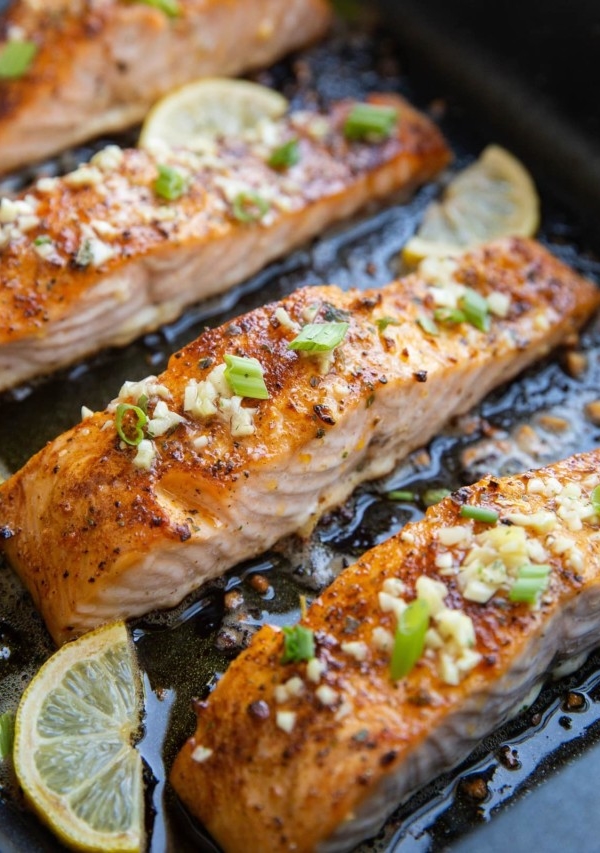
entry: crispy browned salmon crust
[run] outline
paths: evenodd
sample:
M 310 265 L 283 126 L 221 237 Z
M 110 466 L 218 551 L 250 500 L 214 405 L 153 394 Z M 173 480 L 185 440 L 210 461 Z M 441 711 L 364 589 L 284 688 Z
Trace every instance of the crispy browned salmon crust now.
M 177 13 L 171 16 L 150 4 L 133 0 L 48 0 L 39 2 L 15 1 L 1 19 L 0 52 L 9 41 L 34 42 L 38 50 L 28 70 L 20 78 L 0 80 L 0 171 L 6 171 L 43 158 L 97 135 L 121 130 L 140 122 L 149 108 L 161 95 L 186 82 L 208 76 L 231 76 L 266 65 L 323 35 L 332 17 L 326 0 L 176 0 Z
M 429 262 L 419 272 L 379 290 L 343 292 L 335 287 L 310 287 L 207 332 L 174 356 L 162 376 L 124 385 L 116 401 L 51 442 L 0 487 L 0 523 L 3 549 L 33 596 L 54 638 L 60 642 L 107 621 L 173 606 L 207 580 L 308 525 L 345 500 L 358 483 L 389 473 L 400 458 L 429 440 L 454 415 L 467 410 L 494 387 L 511 378 L 578 328 L 598 306 L 598 289 L 532 241 L 509 238 L 433 268 Z M 466 293 L 468 288 L 486 298 L 496 311 L 484 332 L 468 322 L 432 327 L 435 305 Z M 268 400 L 237 397 L 223 375 L 225 354 L 257 359 L 264 371 Z M 288 348 L 306 321 L 349 323 L 341 343 L 330 353 L 311 355 Z M 125 438 L 143 441 L 138 447 L 126 444 L 116 432 L 117 404 L 144 407 L 148 421 L 144 426 L 128 409 Z
M 347 141 L 343 127 L 353 103 L 338 103 L 325 115 L 297 111 L 265 127 L 253 139 L 225 139 L 208 146 L 206 152 L 122 150 L 112 146 L 95 156 L 91 163 L 60 179 L 42 179 L 17 200 L 4 199 L 0 208 L 0 390 L 75 361 L 103 347 L 122 344 L 179 316 L 186 306 L 227 289 L 256 272 L 273 259 L 321 233 L 328 225 L 351 215 L 367 203 L 399 191 L 406 194 L 438 173 L 450 160 L 450 151 L 435 125 L 398 96 L 372 96 L 372 102 L 395 109 L 398 121 L 389 138 L 377 142 Z M 267 164 L 272 153 L 291 140 L 297 140 L 299 162 L 288 169 L 276 169 Z M 156 182 L 166 166 L 179 182 L 173 193 Z
M 589 498 L 600 483 L 600 450 L 536 471 L 503 479 L 488 478 L 460 490 L 427 511 L 426 517 L 367 553 L 312 604 L 301 624 L 315 633 L 315 661 L 283 664 L 284 638 L 280 630 L 265 626 L 229 668 L 205 703 L 198 703 L 196 731 L 178 754 L 170 780 L 187 807 L 202 821 L 225 852 L 266 851 L 270 853 L 349 850 L 376 831 L 396 805 L 441 772 L 465 758 L 478 741 L 515 713 L 552 667 L 575 655 L 588 654 L 600 640 L 600 515 Z M 407 676 L 392 680 L 390 660 L 399 612 L 417 596 L 428 600 L 433 619 L 424 653 Z M 510 600 L 518 564 L 546 565 L 548 584 L 537 605 Z M 465 565 L 477 562 L 501 583 L 487 603 L 471 600 L 464 584 Z M 461 516 L 461 507 L 472 505 L 498 512 L 499 522 L 491 525 Z

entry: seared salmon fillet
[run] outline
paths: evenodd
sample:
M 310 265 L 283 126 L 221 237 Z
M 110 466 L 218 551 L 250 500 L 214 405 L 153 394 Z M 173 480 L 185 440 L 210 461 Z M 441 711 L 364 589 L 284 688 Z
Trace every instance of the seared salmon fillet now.
M 230 666 L 206 702 L 197 704 L 197 729 L 177 756 L 170 778 L 181 799 L 203 823 L 226 853 L 246 851 L 343 853 L 375 834 L 398 804 L 437 775 L 462 761 L 481 739 L 532 701 L 550 670 L 571 658 L 589 653 L 600 641 L 600 450 L 538 470 L 502 479 L 488 478 L 455 493 L 427 511 L 426 517 L 366 554 L 337 579 L 287 634 L 266 625 Z M 405 638 L 418 619 L 420 643 L 415 652 Z
M 268 262 L 321 233 L 328 225 L 351 215 L 368 202 L 399 192 L 407 193 L 439 172 L 450 161 L 449 149 L 435 125 L 398 96 L 371 96 L 372 105 L 392 118 L 388 137 L 374 141 L 349 139 L 345 129 L 356 103 L 338 103 L 326 114 L 297 111 L 278 121 L 262 123 L 252 138 L 218 140 L 201 153 L 157 148 L 153 153 L 110 146 L 74 172 L 62 178 L 43 178 L 17 200 L 3 199 L 0 205 L 0 390 L 75 361 L 106 346 L 120 345 L 179 316 L 187 306 L 231 287 L 257 271 Z M 297 163 L 285 169 L 268 165 L 273 155 L 289 144 L 294 145 Z
M 165 0 L 164 4 L 130 0 L 48 0 L 36 3 L 16 0 L 1 19 L 0 55 L 20 44 L 32 50 L 30 61 L 17 76 L 0 76 L 0 171 L 6 171 L 43 158 L 98 135 L 125 129 L 142 120 L 151 105 L 166 92 L 193 79 L 209 76 L 231 76 L 266 65 L 325 34 L 332 17 L 326 0 Z
M 126 384 L 104 412 L 86 412 L 82 422 L 47 445 L 0 487 L 1 546 L 31 593 L 54 639 L 59 643 L 110 620 L 174 606 L 189 593 L 242 560 L 261 553 L 283 537 L 315 523 L 328 510 L 341 504 L 359 483 L 388 474 L 399 459 L 429 440 L 452 416 L 465 411 L 496 386 L 517 374 L 581 325 L 599 303 L 597 286 L 575 274 L 535 242 L 513 239 L 491 244 L 456 261 L 426 262 L 418 273 L 378 290 L 344 292 L 333 286 L 310 287 L 207 332 L 172 357 L 162 375 Z M 454 324 L 435 322 L 436 306 L 453 302 L 480 305 L 480 316 Z M 308 335 L 308 349 L 294 349 Z

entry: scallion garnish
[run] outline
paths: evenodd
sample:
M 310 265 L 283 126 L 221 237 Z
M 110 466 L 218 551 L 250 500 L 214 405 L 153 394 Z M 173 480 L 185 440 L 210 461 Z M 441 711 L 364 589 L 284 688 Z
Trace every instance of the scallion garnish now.
M 34 239 L 33 242 L 35 246 L 40 246 L 49 244 L 52 242 L 51 238 L 47 235 L 40 235 Z
M 117 433 L 122 441 L 131 446 L 138 446 L 144 437 L 143 429 L 148 421 L 147 416 L 141 408 L 131 404 L 121 403 L 117 405 L 115 416 L 115 425 Z
M 13 713 L 9 712 L 5 712 L 0 717 L 0 760 L 3 760 L 11 754 L 14 740 L 14 735 L 15 717 Z
M 177 17 L 180 13 L 181 9 L 178 0 L 139 0 L 137 1 L 158 9 L 168 16 L 171 17 Z
M 596 513 L 600 514 L 600 485 L 595 487 L 591 493 L 590 497 L 590 501 L 592 506 Z
M 400 325 L 399 321 L 394 318 L 390 316 L 383 316 L 385 317 L 379 318 L 375 321 L 380 333 L 383 333 L 389 325 Z
M 490 325 L 489 306 L 487 300 L 480 294 L 471 288 L 466 288 L 464 295 L 460 298 L 460 307 L 464 313 L 466 320 L 477 329 L 483 332 L 488 332 Z
M 438 503 L 451 494 L 450 490 L 443 488 L 439 488 L 435 489 L 427 489 L 422 495 L 422 502 L 427 507 L 434 505 Z
M 482 506 L 463 504 L 460 509 L 459 514 L 462 517 L 472 519 L 476 521 L 491 524 L 496 524 L 500 514 L 495 510 Z
M 416 497 L 415 493 L 405 490 L 393 490 L 388 492 L 386 496 L 389 500 L 404 502 L 411 502 L 415 501 Z
M 257 221 L 263 218 L 270 208 L 269 202 L 257 193 L 252 191 L 244 191 L 237 194 L 234 199 L 232 205 L 232 211 L 234 216 L 238 221 L 246 223 Z
M 343 128 L 345 137 L 350 140 L 375 141 L 380 141 L 389 137 L 398 121 L 398 112 L 395 108 L 363 103 L 354 105 L 347 117 Z
M 328 352 L 332 350 L 341 343 L 345 336 L 349 327 L 349 322 L 327 322 L 325 323 L 309 323 L 304 326 L 294 340 L 288 344 L 288 349 L 310 352 Z
M 423 651 L 426 632 L 429 626 L 429 606 L 424 599 L 416 598 L 403 612 L 399 620 L 395 636 L 394 646 L 391 659 L 391 677 L 395 681 L 405 677 L 413 668 L 422 655 Z
M 236 395 L 256 399 L 269 399 L 269 393 L 264 381 L 263 369 L 259 361 L 254 358 L 241 357 L 225 353 L 224 359 L 227 366 L 224 372 L 225 378 Z
M 531 564 L 522 566 L 519 570 L 518 576 L 511 588 L 509 594 L 509 600 L 519 603 L 526 603 L 532 605 L 536 604 L 540 596 L 546 589 L 548 585 L 551 566 L 544 564 Z
M 173 167 L 162 164 L 157 165 L 158 175 L 154 184 L 154 190 L 157 195 L 166 200 L 173 201 L 179 198 L 186 192 L 187 182 L 183 174 Z
M 284 143 L 273 151 L 267 162 L 270 167 L 274 169 L 286 169 L 290 168 L 298 163 L 300 159 L 299 138 L 294 138 Z
M 434 318 L 435 320 L 444 324 L 457 324 L 465 322 L 467 318 L 464 312 L 458 309 L 444 306 L 435 309 L 434 314 Z
M 283 628 L 284 638 L 284 652 L 280 662 L 284 663 L 307 661 L 311 659 L 315 656 L 315 650 L 314 635 L 312 630 L 300 625 L 288 626 Z
M 423 314 L 419 314 L 417 318 L 417 322 L 421 327 L 425 333 L 434 336 L 438 336 L 439 332 L 438 328 L 433 320 L 427 315 Z
M 28 41 L 9 41 L 4 46 L 0 52 L 0 78 L 5 79 L 17 79 L 24 75 L 29 68 L 34 58 L 37 51 L 37 46 L 34 42 Z

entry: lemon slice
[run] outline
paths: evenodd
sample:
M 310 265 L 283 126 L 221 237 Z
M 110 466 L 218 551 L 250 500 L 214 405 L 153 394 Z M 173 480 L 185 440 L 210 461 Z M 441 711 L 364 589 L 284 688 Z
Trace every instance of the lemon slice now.
M 45 663 L 25 691 L 17 712 L 15 727 L 14 760 L 16 773 L 27 798 L 42 820 L 50 826 L 63 843 L 77 850 L 93 851 L 140 851 L 145 844 L 142 764 L 140 756 L 130 742 L 140 726 L 141 688 L 133 647 L 124 624 L 120 622 L 99 629 L 64 646 Z
M 533 180 L 523 165 L 510 153 L 499 146 L 491 145 L 486 148 L 476 162 L 459 173 L 448 185 L 440 202 L 434 202 L 428 207 L 416 235 L 408 241 L 403 250 L 403 261 L 413 264 L 428 256 L 442 256 L 458 254 L 466 249 L 494 239 L 506 236 L 533 236 L 539 225 L 539 200 Z
M 257 126 L 263 120 L 275 120 L 284 115 L 288 108 L 288 102 L 281 94 L 267 87 L 247 81 L 224 78 L 206 78 L 185 85 L 169 93 L 156 103 L 148 113 L 142 128 L 138 145 L 145 148 L 151 147 L 153 143 L 161 142 L 171 146 L 184 146 L 192 149 L 204 147 L 206 140 L 221 136 L 238 136 Z

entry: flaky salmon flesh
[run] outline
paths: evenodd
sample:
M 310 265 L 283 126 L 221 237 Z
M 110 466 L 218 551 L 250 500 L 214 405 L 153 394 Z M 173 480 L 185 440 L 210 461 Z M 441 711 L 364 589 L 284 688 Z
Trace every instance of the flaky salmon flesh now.
M 263 552 L 286 535 L 309 529 L 326 511 L 341 504 L 359 483 L 388 474 L 398 460 L 433 437 L 452 416 L 467 411 L 491 389 L 509 379 L 575 331 L 599 305 L 599 290 L 533 241 L 508 238 L 453 260 L 424 262 L 417 273 L 378 290 L 344 292 L 333 286 L 309 287 L 211 330 L 172 356 L 164 374 L 125 384 L 105 412 L 86 412 L 82 422 L 47 445 L 0 487 L 0 540 L 8 558 L 31 593 L 54 639 L 59 643 L 107 622 L 177 605 L 186 595 L 242 560 Z M 316 334 L 320 341 L 337 334 L 329 349 L 309 351 L 294 349 L 296 339 Z M 258 390 L 234 384 L 232 357 L 259 382 Z M 465 312 L 462 322 L 442 321 L 453 304 Z
M 43 178 L 17 200 L 5 199 L 0 203 L 0 390 L 74 362 L 102 348 L 125 343 L 178 317 L 186 307 L 239 283 L 271 261 L 318 235 L 329 225 L 351 215 L 367 203 L 398 192 L 406 194 L 438 173 L 450 160 L 450 151 L 435 125 L 398 96 L 372 96 L 370 100 L 395 118 L 389 137 L 375 141 L 349 140 L 344 131 L 353 102 L 338 103 L 326 114 L 297 111 L 279 121 L 262 123 L 252 138 L 218 140 L 201 153 L 157 148 L 153 153 L 109 147 L 73 173 L 59 179 Z M 298 162 L 286 169 L 269 166 L 271 155 L 290 142 L 297 145 Z
M 183 802 L 203 823 L 226 853 L 285 853 L 343 853 L 374 834 L 398 804 L 437 775 L 462 761 L 483 737 L 532 702 L 550 670 L 576 657 L 575 666 L 600 642 L 600 450 L 535 471 L 501 479 L 489 477 L 454 494 L 428 510 L 424 520 L 407 525 L 398 535 L 368 552 L 316 599 L 300 623 L 314 647 L 285 664 L 291 640 L 279 629 L 265 626 L 226 672 L 206 702 L 199 705 L 196 731 L 178 754 L 170 779 Z M 423 614 L 421 645 L 412 668 L 394 671 L 394 655 L 404 649 L 395 632 L 417 612 Z M 487 511 L 487 521 L 474 520 L 469 513 Z M 529 576 L 531 594 L 524 598 L 524 577 Z
M 125 129 L 141 121 L 152 104 L 166 92 L 189 81 L 208 76 L 232 76 L 264 66 L 324 35 L 332 16 L 326 0 L 169 0 L 163 4 L 131 0 L 15 0 L 0 19 L 0 54 L 20 43 L 32 46 L 31 62 L 17 76 L 0 78 L 0 171 L 6 171 L 38 160 L 93 137 Z

